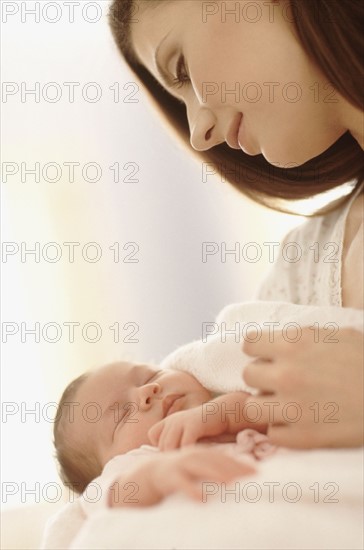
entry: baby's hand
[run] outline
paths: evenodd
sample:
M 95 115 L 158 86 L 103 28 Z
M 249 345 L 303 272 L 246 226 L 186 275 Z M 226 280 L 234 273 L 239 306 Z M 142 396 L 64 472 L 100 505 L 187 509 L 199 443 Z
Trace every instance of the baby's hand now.
M 218 435 L 224 432 L 224 426 L 219 420 L 219 415 L 211 416 L 207 417 L 203 410 L 203 406 L 199 406 L 188 410 L 176 412 L 160 421 L 151 428 L 148 432 L 149 439 L 153 445 L 158 446 L 162 451 L 167 451 L 193 444 L 203 437 L 213 436 Z
M 159 502 L 168 495 L 181 491 L 195 500 L 201 501 L 204 495 L 202 482 L 229 482 L 236 478 L 254 473 L 255 469 L 251 465 L 240 462 L 218 449 L 206 448 L 199 445 L 185 449 L 172 451 L 168 453 L 159 453 L 140 464 L 122 476 L 109 489 L 109 505 L 113 507 L 136 506 L 150 506 Z M 133 499 L 121 498 L 123 488 L 129 489 L 133 488 Z

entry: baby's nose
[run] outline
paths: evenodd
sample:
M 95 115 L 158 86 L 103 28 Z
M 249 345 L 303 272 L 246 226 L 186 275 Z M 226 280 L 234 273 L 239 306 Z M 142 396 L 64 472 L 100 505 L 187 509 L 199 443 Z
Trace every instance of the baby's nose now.
M 159 384 L 155 383 L 151 383 L 143 386 L 139 388 L 140 404 L 141 408 L 149 408 L 151 405 L 154 399 L 160 399 L 159 395 L 161 391 Z

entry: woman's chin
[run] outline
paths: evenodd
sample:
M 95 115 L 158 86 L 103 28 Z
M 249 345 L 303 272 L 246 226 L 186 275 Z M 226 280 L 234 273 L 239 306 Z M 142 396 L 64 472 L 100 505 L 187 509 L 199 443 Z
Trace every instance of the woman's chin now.
M 274 149 L 262 147 L 262 154 L 268 163 L 278 167 L 287 169 L 301 166 L 324 153 L 342 137 L 343 133 L 339 135 L 332 136 L 331 139 L 326 139 L 325 141 L 319 142 L 312 140 L 308 143 L 295 143 L 291 142 L 288 150 L 287 147 L 287 140 L 280 148 L 278 143 L 275 144 Z
M 303 165 L 314 158 L 318 156 L 327 149 L 316 152 L 305 153 L 296 151 L 294 154 L 282 154 L 282 151 L 275 155 L 271 153 L 269 155 L 262 150 L 262 154 L 268 163 L 279 168 L 288 169 L 298 167 Z

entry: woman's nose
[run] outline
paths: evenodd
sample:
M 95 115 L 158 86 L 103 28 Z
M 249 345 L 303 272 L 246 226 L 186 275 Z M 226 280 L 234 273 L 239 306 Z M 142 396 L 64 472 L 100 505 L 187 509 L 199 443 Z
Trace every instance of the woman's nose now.
M 150 383 L 139 387 L 137 390 L 138 394 L 138 405 L 141 410 L 147 410 L 152 406 L 154 399 L 160 399 L 159 395 L 161 392 L 160 384 L 156 383 Z
M 217 127 L 217 122 L 215 117 L 211 111 L 207 109 L 200 109 L 195 112 L 188 112 L 188 119 L 190 131 L 190 143 L 193 148 L 198 151 L 205 151 L 215 146 L 224 141 L 219 138 Z
M 190 141 L 191 145 L 195 150 L 200 151 L 205 151 L 209 149 L 218 144 L 218 142 L 214 142 L 212 138 L 211 139 L 212 128 L 206 131 L 198 131 L 194 130 L 194 131 L 190 133 Z

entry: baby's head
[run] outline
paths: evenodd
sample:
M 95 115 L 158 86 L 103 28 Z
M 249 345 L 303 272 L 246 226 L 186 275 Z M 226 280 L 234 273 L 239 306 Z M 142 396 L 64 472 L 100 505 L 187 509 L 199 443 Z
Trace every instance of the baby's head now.
M 160 369 L 154 366 L 119 362 L 102 367 L 84 374 L 69 384 L 63 394 L 58 409 L 54 429 L 54 441 L 63 481 L 72 487 L 77 493 L 81 493 L 90 482 L 100 474 L 105 464 L 114 456 L 125 453 L 144 444 L 151 444 L 147 433 L 151 427 L 169 414 L 201 405 L 211 399 L 212 394 L 207 390 L 190 374 L 170 369 Z

